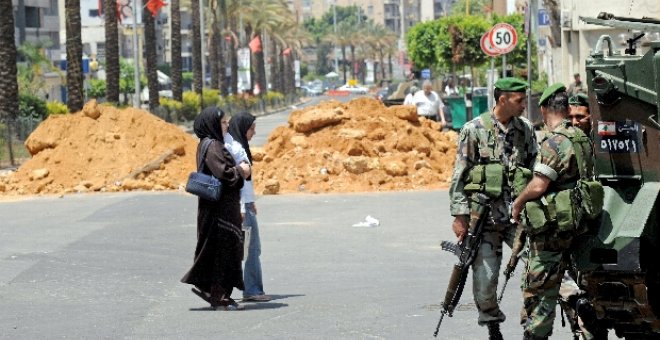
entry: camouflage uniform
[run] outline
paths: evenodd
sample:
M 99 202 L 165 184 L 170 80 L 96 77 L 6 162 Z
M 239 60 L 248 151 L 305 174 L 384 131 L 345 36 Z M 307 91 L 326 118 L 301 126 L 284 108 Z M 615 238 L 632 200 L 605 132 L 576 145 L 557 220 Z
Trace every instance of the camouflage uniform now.
M 493 155 L 504 167 L 506 171 L 516 166 L 531 169 L 538 148 L 532 124 L 525 118 L 513 117 L 505 126 L 496 120 L 492 111 L 490 115 L 493 127 L 489 129 L 480 116 L 465 124 L 460 133 L 455 164 L 452 177 L 452 183 L 449 191 L 451 216 L 469 215 L 468 197 L 464 190 L 466 175 L 475 165 L 488 163 Z M 510 207 L 514 197 L 511 180 L 507 175 L 500 196 L 491 203 L 491 212 L 484 230 L 482 242 L 473 264 L 473 293 L 479 313 L 478 324 L 484 325 L 490 322 L 503 322 L 506 318 L 498 306 L 496 293 L 502 254 L 502 241 L 506 242 L 511 248 L 517 226 L 510 223 Z M 489 146 L 489 136 L 493 133 L 494 145 Z
M 555 228 L 551 228 L 538 234 L 528 236 L 528 260 L 522 282 L 524 305 L 523 314 L 527 316 L 524 322 L 525 332 L 536 337 L 543 338 L 551 335 L 555 316 L 556 305 L 558 300 L 560 287 L 569 259 L 569 252 L 575 231 L 558 232 Z M 566 135 L 572 135 L 577 128 L 571 127 L 569 121 L 565 120 L 551 132 L 547 132 L 546 136 L 541 143 L 539 153 L 534 167 L 534 171 L 547 177 L 552 181 L 547 191 L 549 193 L 558 191 L 562 188 L 570 187 L 579 180 L 580 175 L 572 142 Z M 568 289 L 570 285 L 564 285 Z

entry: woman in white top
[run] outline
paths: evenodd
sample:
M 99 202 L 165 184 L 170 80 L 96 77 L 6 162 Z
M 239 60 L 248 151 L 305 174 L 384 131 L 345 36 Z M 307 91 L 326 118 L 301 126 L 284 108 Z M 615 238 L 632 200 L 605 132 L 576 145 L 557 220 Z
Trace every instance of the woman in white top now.
M 259 257 L 261 252 L 258 224 L 256 219 L 257 213 L 253 183 L 251 177 L 247 177 L 241 191 L 241 197 L 243 220 L 244 225 L 251 227 L 248 251 L 244 266 L 244 277 L 245 289 L 243 292 L 243 301 L 248 301 L 265 302 L 272 299 L 264 293 L 261 265 Z M 252 163 L 252 157 L 248 143 L 254 135 L 256 130 L 256 117 L 247 112 L 240 112 L 232 117 L 229 124 L 229 134 L 234 138 L 234 143 L 238 143 L 243 149 L 250 163 Z

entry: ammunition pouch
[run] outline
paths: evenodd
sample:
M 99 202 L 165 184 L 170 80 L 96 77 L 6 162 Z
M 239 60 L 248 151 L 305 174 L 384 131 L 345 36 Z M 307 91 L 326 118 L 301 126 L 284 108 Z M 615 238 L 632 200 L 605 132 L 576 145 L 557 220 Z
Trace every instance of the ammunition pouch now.
M 523 224 L 528 234 L 535 235 L 553 229 L 558 233 L 572 231 L 576 231 L 580 223 L 580 219 L 574 203 L 576 194 L 575 190 L 571 189 L 568 189 L 557 192 L 552 192 L 536 200 L 527 202 L 521 215 Z
M 528 169 L 518 166 L 513 168 L 510 172 L 510 178 L 512 178 L 511 182 L 512 184 L 512 188 L 514 196 L 518 196 L 525 188 L 531 179 L 533 175 L 532 171 Z
M 588 220 L 594 220 L 601 214 L 604 202 L 604 190 L 602 184 L 597 181 L 590 181 L 580 180 L 575 190 L 578 197 L 583 214 L 583 217 Z
M 497 198 L 501 195 L 504 182 L 504 168 L 502 164 L 498 163 L 489 163 L 487 164 L 482 164 L 476 165 L 467 173 L 466 182 L 464 189 L 465 192 L 469 193 L 482 192 L 490 198 Z

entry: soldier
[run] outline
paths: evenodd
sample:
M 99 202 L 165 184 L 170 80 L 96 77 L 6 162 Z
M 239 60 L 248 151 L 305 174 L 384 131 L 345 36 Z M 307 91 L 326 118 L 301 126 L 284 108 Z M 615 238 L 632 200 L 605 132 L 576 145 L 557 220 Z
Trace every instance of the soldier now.
M 590 147 L 574 147 L 575 141 L 589 142 L 581 130 L 572 126 L 566 118 L 569 110 L 568 97 L 563 84 L 558 83 L 546 88 L 541 97 L 540 104 L 546 131 L 545 137 L 541 142 L 538 156 L 534 166 L 534 177 L 524 190 L 515 200 L 512 207 L 512 217 L 517 222 L 521 222 L 521 210 L 525 208 L 523 225 L 528 234 L 528 262 L 523 276 L 524 322 L 524 340 L 548 339 L 551 334 L 560 287 L 568 261 L 571 242 L 576 235 L 583 231 L 579 218 L 567 212 L 574 211 L 571 191 L 582 176 L 593 176 L 592 158 L 593 154 Z M 555 220 L 544 218 L 553 213 L 557 216 Z M 547 206 L 552 205 L 552 213 Z
M 569 103 L 570 107 L 569 118 L 573 126 L 578 127 L 588 136 L 590 135 L 591 127 L 591 123 L 589 107 L 588 96 L 582 93 L 577 93 L 579 94 L 574 95 L 569 98 Z
M 510 204 L 531 177 L 531 166 L 536 156 L 538 147 L 532 125 L 527 119 L 520 117 L 525 108 L 527 83 L 517 78 L 502 78 L 495 83 L 494 96 L 496 105 L 491 112 L 486 112 L 469 122 L 461 129 L 450 190 L 451 214 L 455 217 L 452 228 L 460 242 L 467 231 L 470 210 L 469 203 L 469 195 L 474 192 L 482 192 L 491 199 L 491 212 L 483 232 L 483 239 L 473 264 L 473 293 L 479 314 L 478 324 L 482 326 L 487 325 L 490 340 L 502 339 L 499 324 L 505 320 L 505 316 L 498 306 L 496 293 L 502 254 L 502 242 L 505 241 L 511 248 L 517 227 L 510 222 Z

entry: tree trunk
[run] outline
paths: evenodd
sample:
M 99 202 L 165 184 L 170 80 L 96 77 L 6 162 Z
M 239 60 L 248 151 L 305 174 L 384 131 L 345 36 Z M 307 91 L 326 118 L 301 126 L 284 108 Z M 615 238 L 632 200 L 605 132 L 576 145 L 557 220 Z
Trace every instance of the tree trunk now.
M 269 50 L 270 77 L 270 84 L 272 84 L 272 88 L 274 91 L 281 92 L 282 90 L 282 82 L 280 68 L 279 57 L 277 51 L 278 50 L 276 41 L 274 39 L 270 39 Z
M 350 46 L 351 60 L 351 69 L 352 79 L 357 79 L 356 69 L 355 52 L 355 47 L 352 43 Z
M 77 112 L 82 109 L 84 102 L 83 73 L 82 66 L 82 52 L 81 29 L 80 0 L 65 0 L 66 24 L 67 79 L 67 105 L 70 112 Z
M 116 0 L 104 0 L 105 36 L 106 47 L 105 56 L 106 84 L 106 99 L 107 101 L 116 105 L 119 103 L 119 81 L 120 77 L 118 28 L 117 21 Z
M 14 26 L 12 0 L 0 0 L 0 60 L 4 61 L 0 63 L 0 120 L 4 120 L 7 124 L 7 142 L 11 165 L 15 165 L 15 161 L 12 144 L 11 120 L 15 117 L 18 110 L 18 89 L 16 59 L 15 33 Z
M 200 0 L 191 0 L 192 22 L 192 54 L 193 88 L 195 92 L 199 94 L 201 99 L 203 85 L 202 72 L 202 59 L 203 57 L 201 49 L 201 42 L 202 36 L 201 32 L 200 11 Z
M 256 84 L 258 84 L 260 89 L 259 96 L 264 96 L 267 92 L 266 80 L 265 67 L 265 61 L 263 49 L 261 51 L 254 53 L 255 61 L 256 64 L 255 67 Z M 257 32 L 257 35 L 263 43 L 263 39 L 261 39 L 261 34 Z
M 145 65 L 149 98 L 149 109 L 152 113 L 159 105 L 159 88 L 160 86 L 158 81 L 157 66 L 157 57 L 155 23 L 154 17 L 150 11 L 145 8 L 142 12 L 142 19 L 144 26 L 144 33 L 145 37 L 144 41 L 146 58 Z M 145 6 L 148 0 L 143 0 Z
M 219 35 L 217 14 L 214 11 L 213 16 L 213 21 L 211 24 L 211 30 L 209 40 L 208 49 L 210 69 L 210 82 L 209 86 L 213 89 L 219 89 L 218 67 L 219 59 L 219 41 L 218 37 Z
M 171 0 L 171 75 L 173 99 L 182 102 L 182 62 L 181 55 L 182 51 L 181 42 L 181 23 L 180 0 Z
M 348 83 L 347 82 L 347 78 L 346 61 L 346 47 L 344 46 L 341 47 L 342 55 L 342 65 L 344 84 Z
M 388 63 L 389 79 L 392 80 L 393 78 L 393 71 L 392 54 L 390 53 L 388 53 Z
M 228 46 L 230 42 L 226 38 L 226 32 L 228 32 L 229 24 L 227 18 L 226 0 L 219 0 L 219 12 L 220 22 L 218 27 L 219 31 L 218 59 L 219 63 L 218 65 L 219 71 L 219 85 L 220 93 L 223 97 L 228 95 L 228 77 L 226 72 L 227 66 L 230 64 L 228 60 L 229 56 L 228 51 L 232 50 Z
M 236 95 L 238 91 L 237 87 L 238 85 L 238 70 L 237 49 L 236 47 L 241 45 L 235 40 L 234 36 L 231 36 L 231 41 L 230 39 L 228 48 L 230 67 L 231 71 L 230 80 L 231 93 Z M 230 27 L 232 32 L 237 32 L 237 25 L 236 18 L 230 18 Z

